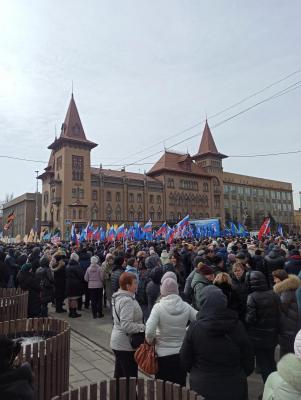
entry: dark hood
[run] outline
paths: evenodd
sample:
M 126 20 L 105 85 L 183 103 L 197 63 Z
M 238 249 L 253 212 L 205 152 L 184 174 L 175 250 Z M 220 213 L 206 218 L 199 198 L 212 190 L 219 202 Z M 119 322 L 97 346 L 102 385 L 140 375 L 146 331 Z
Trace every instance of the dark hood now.
M 278 250 L 274 250 L 274 249 L 268 253 L 268 257 L 272 259 L 275 259 L 281 257 L 281 255 L 280 255 Z
M 258 271 L 250 271 L 247 275 L 246 281 L 248 285 L 248 290 L 249 292 L 260 291 L 264 291 L 269 290 L 268 284 L 267 283 L 266 278 L 262 272 Z
M 202 290 L 200 302 L 200 310 L 197 315 L 197 319 L 201 325 L 202 329 L 206 330 L 213 336 L 222 336 L 229 332 L 234 328 L 238 321 L 238 317 L 237 313 L 227 308 L 227 298 L 220 289 L 213 285 L 211 285 L 206 287 Z
M 39 262 L 40 267 L 47 268 L 49 267 L 49 259 L 46 257 L 42 257 Z
M 145 263 L 147 269 L 152 269 L 160 265 L 161 264 L 160 259 L 160 257 L 156 254 L 154 254 L 146 258 Z
M 163 276 L 163 271 L 162 267 L 156 267 L 151 271 L 150 276 L 151 280 L 156 284 L 160 284 L 162 276 Z

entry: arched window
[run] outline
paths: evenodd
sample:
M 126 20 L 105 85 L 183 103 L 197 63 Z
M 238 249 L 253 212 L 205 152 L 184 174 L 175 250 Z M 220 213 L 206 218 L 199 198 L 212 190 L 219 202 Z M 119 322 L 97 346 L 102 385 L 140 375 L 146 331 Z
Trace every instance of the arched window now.
M 209 186 L 207 182 L 204 182 L 203 186 L 203 190 L 204 192 L 208 192 L 209 190 Z
M 97 220 L 98 218 L 98 211 L 97 207 L 93 207 L 91 211 L 91 219 L 93 220 Z

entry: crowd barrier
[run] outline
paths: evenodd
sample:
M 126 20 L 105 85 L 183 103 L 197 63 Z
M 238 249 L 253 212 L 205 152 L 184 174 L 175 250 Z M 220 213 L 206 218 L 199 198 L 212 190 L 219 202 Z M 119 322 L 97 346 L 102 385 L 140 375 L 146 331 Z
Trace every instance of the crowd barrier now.
M 34 374 L 34 380 L 35 400 L 49 400 L 53 397 L 69 389 L 70 342 L 70 325 L 64 321 L 55 319 L 41 318 L 23 319 L 0 322 L 0 334 L 4 334 L 13 339 L 22 338 L 25 343 L 16 361 L 16 364 L 26 361 L 30 363 Z
M 23 292 L 20 288 L 16 289 L 12 288 L 8 289 L 0 288 L 0 322 L 13 320 L 27 318 L 28 298 L 28 292 Z
M 160 380 L 149 380 L 130 378 L 128 381 L 125 377 L 120 379 L 112 379 L 108 381 L 101 381 L 99 384 L 95 383 L 62 393 L 61 395 L 55 397 L 51 400 L 204 400 L 203 397 L 185 387 L 181 387 L 177 384 L 173 384 L 169 382 L 164 382 Z

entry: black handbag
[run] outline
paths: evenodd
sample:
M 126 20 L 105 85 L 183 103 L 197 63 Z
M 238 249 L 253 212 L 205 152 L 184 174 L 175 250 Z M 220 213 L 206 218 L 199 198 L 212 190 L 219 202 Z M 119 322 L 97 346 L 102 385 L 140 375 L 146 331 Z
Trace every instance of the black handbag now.
M 144 343 L 145 339 L 145 332 L 138 332 L 140 333 L 135 333 L 130 336 L 130 342 L 133 349 L 137 349 L 140 345 Z
M 145 337 L 145 332 L 137 332 L 139 333 L 134 333 L 130 335 L 126 334 L 129 336 L 130 336 L 130 343 L 133 349 L 137 349 L 140 345 L 144 343 Z M 114 310 L 120 324 L 120 318 L 116 310 L 115 304 L 115 300 L 113 303 Z

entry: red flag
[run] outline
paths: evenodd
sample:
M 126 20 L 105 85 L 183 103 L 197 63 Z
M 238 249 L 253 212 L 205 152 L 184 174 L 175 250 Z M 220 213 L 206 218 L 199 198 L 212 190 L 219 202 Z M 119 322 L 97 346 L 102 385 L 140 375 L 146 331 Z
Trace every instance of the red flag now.
M 260 228 L 258 235 L 258 239 L 261 240 L 264 235 L 269 234 L 270 234 L 270 218 L 266 218 L 263 223 L 261 227 Z

